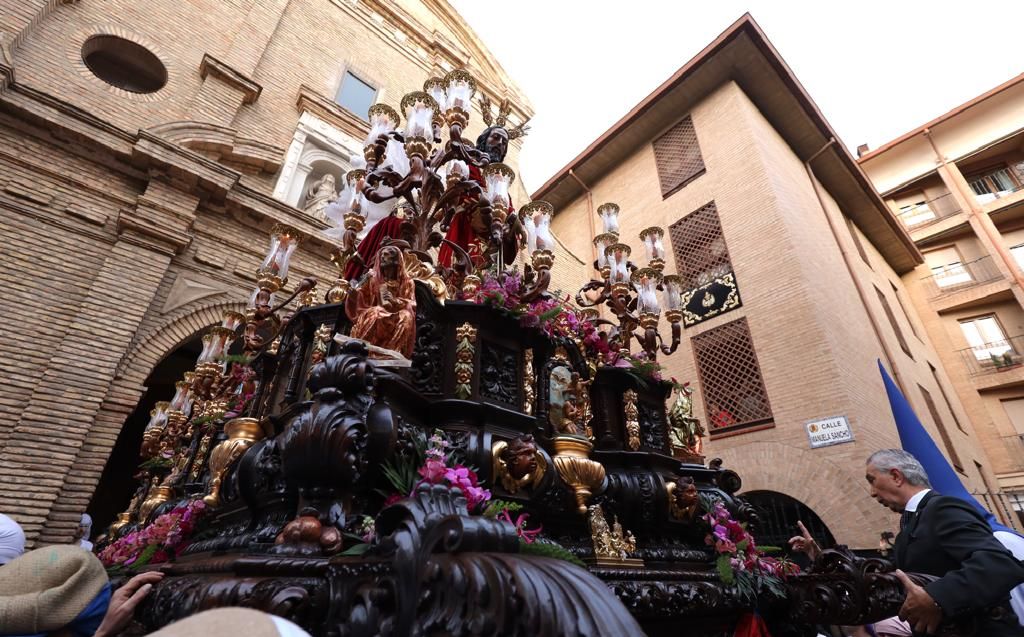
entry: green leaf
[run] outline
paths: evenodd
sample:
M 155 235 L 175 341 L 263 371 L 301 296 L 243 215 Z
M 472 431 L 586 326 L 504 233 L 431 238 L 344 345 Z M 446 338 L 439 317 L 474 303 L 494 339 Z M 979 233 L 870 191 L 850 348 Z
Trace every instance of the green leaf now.
M 357 556 L 362 555 L 368 551 L 371 545 L 367 543 L 361 543 L 355 545 L 344 551 L 338 554 L 344 556 Z
M 544 323 L 554 319 L 560 315 L 563 310 L 563 306 L 558 305 L 542 313 L 538 318 L 539 322 L 543 324 Z
M 567 549 L 556 543 L 548 541 L 536 541 L 532 543 L 528 543 L 521 539 L 519 540 L 519 552 L 523 554 L 534 555 L 558 559 L 569 562 L 578 566 L 585 567 L 584 563 Z
M 504 509 L 509 511 L 510 515 L 522 510 L 523 506 L 519 503 L 497 499 L 493 499 L 488 503 L 482 515 L 491 518 L 495 518 Z
M 720 555 L 716 561 L 716 569 L 721 580 L 725 584 L 730 585 L 735 582 L 735 574 L 730 562 L 730 556 L 726 555 Z
M 749 539 L 744 539 L 736 544 L 737 552 L 742 553 L 746 551 L 749 545 Z
M 138 558 L 130 566 L 131 569 L 136 570 L 148 564 L 159 547 L 157 544 L 150 544 L 143 549 Z
M 775 546 L 759 546 L 758 548 L 762 554 L 777 554 L 782 552 L 782 548 Z

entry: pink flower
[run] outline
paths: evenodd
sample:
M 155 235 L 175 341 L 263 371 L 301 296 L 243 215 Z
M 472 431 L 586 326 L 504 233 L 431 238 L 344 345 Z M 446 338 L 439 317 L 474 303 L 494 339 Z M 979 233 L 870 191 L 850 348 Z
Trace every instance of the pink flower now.
M 394 493 L 386 498 L 383 504 L 384 507 L 387 507 L 400 501 L 406 497 L 406 496 L 398 493 Z
M 448 478 L 447 473 L 451 471 L 445 464 L 443 460 L 439 460 L 435 458 L 430 458 L 425 462 L 424 466 L 419 469 L 419 473 L 426 483 L 437 484 L 441 482 L 442 478 Z
M 507 509 L 503 509 L 497 518 L 506 522 L 514 527 L 519 537 L 525 542 L 529 544 L 534 542 L 536 538 L 541 532 L 543 527 L 541 526 L 536 529 L 530 530 L 526 528 L 526 523 L 529 517 L 528 513 L 522 513 L 513 521 Z

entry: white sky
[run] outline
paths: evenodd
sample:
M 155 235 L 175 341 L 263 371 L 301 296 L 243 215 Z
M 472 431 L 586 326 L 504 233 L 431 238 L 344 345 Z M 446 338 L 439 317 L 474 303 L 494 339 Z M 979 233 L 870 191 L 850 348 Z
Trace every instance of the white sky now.
M 747 0 L 673 1 L 549 0 L 450 0 L 532 101 L 536 112 L 520 160 L 520 176 L 531 193 L 748 10 L 850 149 L 867 142 L 873 149 L 1024 71 L 1024 1 L 1018 0 L 889 0 L 825 1 Z

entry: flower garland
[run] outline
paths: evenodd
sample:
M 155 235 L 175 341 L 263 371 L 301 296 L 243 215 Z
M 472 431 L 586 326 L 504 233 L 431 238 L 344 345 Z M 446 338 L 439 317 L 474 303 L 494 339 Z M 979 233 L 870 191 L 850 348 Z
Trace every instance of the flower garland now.
M 129 567 L 135 569 L 145 565 L 165 562 L 173 559 L 186 548 L 195 529 L 196 524 L 206 511 L 206 506 L 200 498 L 175 508 L 159 516 L 149 525 L 125 535 L 104 548 L 97 556 L 107 568 L 122 568 Z
M 758 548 L 753 537 L 747 530 L 747 525 L 735 520 L 721 500 L 702 497 L 702 503 L 707 513 L 701 518 L 710 526 L 704 542 L 713 548 L 717 555 L 716 566 L 720 579 L 727 585 L 736 585 L 742 597 L 753 600 L 761 588 L 778 597 L 784 597 L 786 592 L 781 582 L 789 576 L 799 572 L 798 566 L 784 558 L 776 559 L 765 555 L 769 547 Z
M 524 294 L 522 276 L 514 269 L 495 274 L 489 270 L 481 274 L 482 281 L 475 295 L 465 300 L 493 307 L 519 320 L 521 326 L 536 328 L 553 338 L 566 338 L 581 343 L 586 355 L 602 364 L 624 369 L 643 380 L 650 379 L 661 382 L 662 367 L 658 362 L 650 359 L 644 352 L 635 353 L 613 350 L 608 341 L 608 334 L 598 328 L 592 320 L 581 318 L 577 312 L 569 306 L 570 296 L 560 300 L 554 297 L 539 298 L 529 303 L 522 302 L 520 297 Z

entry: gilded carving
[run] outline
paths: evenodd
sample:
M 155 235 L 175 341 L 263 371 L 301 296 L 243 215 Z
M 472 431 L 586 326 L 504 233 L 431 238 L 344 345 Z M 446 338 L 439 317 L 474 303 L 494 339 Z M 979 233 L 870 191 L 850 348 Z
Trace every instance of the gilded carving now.
M 523 412 L 527 415 L 533 415 L 535 400 L 535 388 L 536 380 L 534 368 L 533 349 L 525 349 L 523 359 L 523 367 L 522 380 L 524 389 Z
M 455 376 L 456 382 L 455 393 L 458 398 L 467 399 L 472 395 L 472 381 L 474 365 L 475 346 L 477 330 L 472 324 L 466 322 L 457 328 L 456 333 L 457 344 L 456 351 Z
M 635 390 L 630 389 L 625 392 L 623 396 L 627 438 L 627 444 L 630 450 L 637 451 L 640 447 L 640 436 L 639 415 L 637 405 L 637 394 Z
M 535 443 L 532 435 L 525 435 L 508 441 L 497 441 L 492 446 L 493 473 L 495 482 L 500 483 L 510 494 L 514 494 L 527 487 L 534 488 L 539 485 L 547 470 L 547 462 Z
M 220 506 L 220 489 L 224 475 L 229 467 L 249 448 L 265 436 L 258 419 L 250 418 L 234 418 L 226 424 L 224 430 L 227 435 L 228 439 L 218 444 L 213 450 L 210 456 L 209 465 L 211 478 L 210 491 L 202 500 L 209 506 L 214 507 Z
M 696 486 L 692 477 L 684 476 L 666 484 L 666 490 L 670 515 L 676 520 L 686 522 L 692 521 L 696 515 L 699 504 L 699 496 Z
M 624 530 L 615 516 L 613 524 L 610 528 L 600 504 L 588 507 L 588 520 L 592 543 L 594 548 L 595 562 L 600 565 L 633 566 L 642 566 L 642 561 L 635 559 L 629 559 L 629 554 L 636 551 L 636 540 L 632 533 Z

